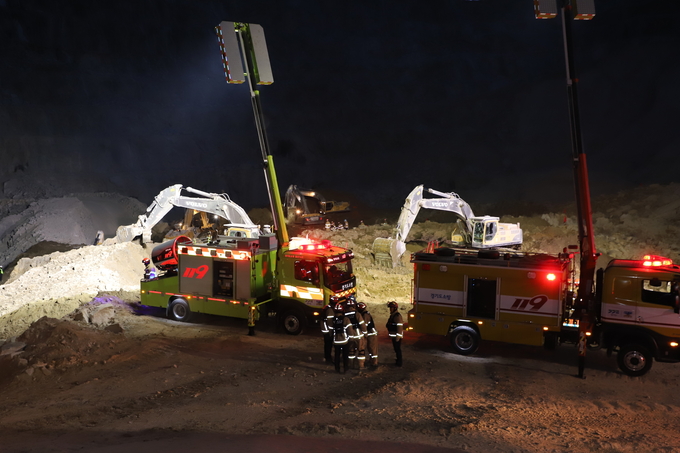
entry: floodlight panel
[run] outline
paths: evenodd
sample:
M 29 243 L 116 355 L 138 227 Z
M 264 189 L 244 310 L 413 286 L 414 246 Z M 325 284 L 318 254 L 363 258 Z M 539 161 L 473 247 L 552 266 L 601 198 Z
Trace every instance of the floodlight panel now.
M 572 4 L 573 18 L 575 20 L 592 20 L 595 16 L 595 7 L 594 0 L 571 0 Z
M 245 73 L 240 51 L 238 36 L 235 31 L 235 23 L 228 21 L 222 21 L 218 27 L 218 37 L 226 79 L 227 83 L 237 84 L 241 84 L 245 82 Z
M 256 84 L 261 85 L 271 85 L 274 81 L 270 62 L 263 28 L 258 24 L 251 24 L 248 25 L 257 67 L 256 74 Z
M 552 19 L 556 17 L 558 12 L 557 4 L 556 0 L 534 0 L 534 11 L 536 19 Z

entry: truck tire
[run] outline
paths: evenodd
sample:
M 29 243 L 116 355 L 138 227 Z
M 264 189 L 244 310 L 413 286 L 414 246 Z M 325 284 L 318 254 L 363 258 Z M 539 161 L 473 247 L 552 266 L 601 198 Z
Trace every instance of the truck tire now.
M 174 299 L 170 304 L 167 310 L 167 314 L 170 319 L 181 322 L 188 322 L 192 314 L 188 304 L 185 300 L 181 299 Z
M 450 333 L 450 342 L 455 352 L 465 356 L 473 354 L 478 349 L 480 341 L 479 335 L 475 329 L 467 326 L 458 326 Z
M 641 376 L 648 372 L 651 368 L 653 363 L 653 357 L 651 353 L 646 347 L 633 343 L 622 345 L 617 355 L 617 362 L 620 369 L 623 373 L 629 376 Z
M 304 315 L 301 311 L 297 310 L 289 310 L 284 312 L 281 318 L 281 324 L 285 332 L 290 335 L 298 335 L 302 333 L 306 324 L 306 319 Z

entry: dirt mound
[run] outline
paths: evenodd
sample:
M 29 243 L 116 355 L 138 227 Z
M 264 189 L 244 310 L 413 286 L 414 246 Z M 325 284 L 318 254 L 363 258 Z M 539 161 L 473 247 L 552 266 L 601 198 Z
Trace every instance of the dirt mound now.
M 121 339 L 115 333 L 105 330 L 101 331 L 67 319 L 59 319 L 43 317 L 31 325 L 26 331 L 13 342 L 8 345 L 3 345 L 3 350 L 13 347 L 13 351 L 0 355 L 0 382 L 24 375 L 28 377 L 52 376 L 54 374 L 61 374 L 73 367 L 80 367 L 90 364 L 104 363 L 111 355 L 110 348 Z
M 142 260 L 148 252 L 136 243 L 117 244 L 109 242 L 99 246 L 88 246 L 65 252 L 57 252 L 44 256 L 20 260 L 6 284 L 0 286 L 0 338 L 8 338 L 20 334 L 34 321 L 44 316 L 59 318 L 68 314 L 81 305 L 90 301 L 100 293 L 121 292 L 126 299 L 138 300 L 139 288 L 139 281 L 143 273 Z

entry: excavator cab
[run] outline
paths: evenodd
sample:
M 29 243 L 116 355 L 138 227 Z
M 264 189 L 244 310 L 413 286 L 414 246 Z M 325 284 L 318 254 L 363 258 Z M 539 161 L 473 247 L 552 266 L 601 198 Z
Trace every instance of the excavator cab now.
M 493 242 L 498 228 L 498 218 L 485 218 L 479 219 L 473 218 L 471 221 L 473 225 L 473 244 L 478 247 Z
M 499 223 L 499 218 L 491 216 L 482 216 L 478 217 L 471 217 L 470 220 L 472 227 L 472 247 L 477 248 L 506 247 L 517 246 L 522 243 L 523 237 L 519 224 Z

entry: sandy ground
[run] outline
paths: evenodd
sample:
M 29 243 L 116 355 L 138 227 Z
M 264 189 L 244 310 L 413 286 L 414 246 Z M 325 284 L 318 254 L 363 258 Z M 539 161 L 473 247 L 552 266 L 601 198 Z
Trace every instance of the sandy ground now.
M 393 352 L 383 327 L 380 340 L 381 366 L 376 370 L 340 374 L 323 362 L 322 340 L 317 331 L 295 337 L 278 333 L 272 324 L 262 321 L 255 336 L 248 336 L 244 321 L 203 315 L 188 325 L 166 320 L 160 309 L 142 311 L 111 296 L 88 304 L 62 320 L 43 317 L 13 343 L 4 344 L 0 364 L 0 451 L 74 451 L 82 447 L 111 447 L 162 440 L 198 437 L 202 440 L 241 435 L 301 436 L 324 439 L 337 446 L 346 440 L 385 441 L 478 452 L 576 452 L 679 451 L 680 395 L 677 391 L 678 365 L 658 363 L 642 378 L 630 378 L 617 371 L 615 359 L 597 351 L 589 355 L 585 379 L 576 378 L 576 351 L 566 344 L 551 352 L 538 348 L 484 342 L 474 358 L 452 354 L 444 338 L 409 334 L 404 345 L 405 364 L 401 369 L 393 366 Z M 379 325 L 384 325 L 385 314 L 378 314 Z

